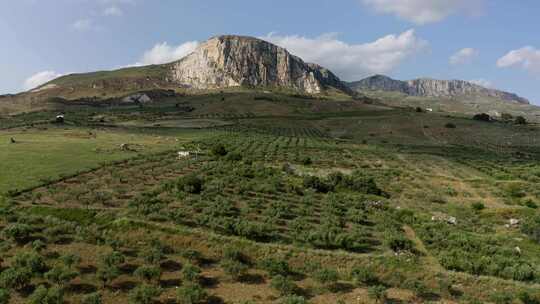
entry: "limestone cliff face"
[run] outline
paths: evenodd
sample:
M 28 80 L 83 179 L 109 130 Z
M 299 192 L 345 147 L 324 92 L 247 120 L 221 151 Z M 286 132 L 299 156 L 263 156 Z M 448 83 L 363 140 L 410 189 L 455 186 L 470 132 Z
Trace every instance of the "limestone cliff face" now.
M 236 36 L 221 36 L 212 38 L 199 46 L 193 53 L 176 62 L 171 64 L 170 80 L 178 84 L 198 89 L 220 88 L 242 86 L 259 86 L 282 87 L 312 94 L 320 93 L 330 87 L 350 93 L 350 89 L 341 82 L 338 77 L 326 69 L 314 64 L 305 63 L 299 58 L 290 54 L 287 50 L 262 40 L 250 37 Z
M 471 96 L 490 97 L 500 99 L 505 101 L 523 104 L 531 104 L 528 100 L 515 94 L 493 89 L 489 89 L 463 80 L 440 80 L 424 78 L 406 81 L 395 80 L 385 76 L 380 75 L 376 75 L 357 82 L 350 83 L 349 85 L 354 91 L 374 90 L 398 92 L 412 96 L 437 97 L 450 97 Z

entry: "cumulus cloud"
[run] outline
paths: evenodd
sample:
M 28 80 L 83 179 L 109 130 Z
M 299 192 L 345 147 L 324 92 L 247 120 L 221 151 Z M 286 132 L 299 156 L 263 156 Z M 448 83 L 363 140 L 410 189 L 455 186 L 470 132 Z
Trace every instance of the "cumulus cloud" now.
M 504 56 L 497 60 L 497 66 L 501 68 L 516 67 L 520 67 L 527 71 L 536 73 L 540 73 L 540 50 L 530 46 L 527 46 L 520 49 L 510 51 Z
M 172 46 L 165 42 L 157 44 L 149 50 L 145 51 L 140 60 L 136 63 L 129 65 L 130 66 L 138 66 L 156 64 L 160 64 L 172 62 L 181 59 L 195 50 L 199 44 L 197 41 L 189 41 L 176 46 Z
M 52 80 L 61 76 L 63 75 L 54 71 L 43 71 L 32 75 L 32 76 L 28 77 L 24 82 L 23 87 L 25 90 L 29 90 L 35 88 Z
M 124 13 L 123 12 L 119 7 L 115 6 L 111 6 L 104 9 L 103 14 L 105 16 L 123 16 Z
M 316 63 L 328 68 L 336 73 L 344 79 L 351 80 L 356 80 L 372 74 L 380 74 L 390 72 L 407 59 L 424 50 L 428 47 L 428 42 L 417 37 L 413 29 L 397 35 L 393 34 L 385 36 L 372 42 L 361 44 L 349 44 L 338 39 L 337 34 L 326 34 L 313 38 L 309 38 L 295 35 L 289 36 L 282 36 L 271 33 L 266 36 L 261 38 L 276 44 L 289 50 L 291 53 L 300 57 L 306 61 Z
M 478 50 L 471 48 L 464 48 L 453 54 L 450 58 L 450 63 L 453 65 L 459 65 L 469 63 L 477 56 L 478 56 L 479 52 Z
M 470 82 L 477 85 L 487 88 L 493 88 L 493 83 L 488 80 L 481 78 L 479 79 L 475 79 L 468 81 Z
M 413 22 L 420 25 L 442 21 L 449 16 L 458 13 L 473 14 L 478 14 L 481 10 L 483 6 L 484 0 L 362 0 L 365 5 L 373 9 L 378 13 L 395 15 L 402 19 Z

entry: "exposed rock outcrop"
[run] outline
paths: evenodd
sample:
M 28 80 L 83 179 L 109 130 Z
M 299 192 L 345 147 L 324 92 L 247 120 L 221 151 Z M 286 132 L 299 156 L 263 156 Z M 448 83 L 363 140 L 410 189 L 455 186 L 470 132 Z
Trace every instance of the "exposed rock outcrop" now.
M 403 81 L 395 80 L 382 75 L 376 75 L 357 82 L 349 83 L 349 87 L 355 91 L 359 92 L 367 90 L 376 91 L 387 91 L 398 92 L 412 96 L 435 97 L 444 97 L 477 96 L 490 97 L 500 99 L 505 101 L 523 104 L 531 104 L 528 100 L 515 94 L 493 89 L 486 88 L 467 81 L 459 80 L 440 80 L 425 78 Z
M 243 86 L 262 86 L 286 88 L 312 94 L 320 93 L 329 88 L 333 88 L 347 92 L 351 92 L 349 88 L 340 81 L 338 77 L 328 70 L 317 65 L 303 62 L 300 58 L 292 55 L 285 49 L 265 41 L 256 38 L 240 36 L 218 36 L 210 39 L 199 46 L 194 52 L 180 60 L 171 64 L 171 73 L 170 78 L 173 82 L 198 89 L 221 88 Z

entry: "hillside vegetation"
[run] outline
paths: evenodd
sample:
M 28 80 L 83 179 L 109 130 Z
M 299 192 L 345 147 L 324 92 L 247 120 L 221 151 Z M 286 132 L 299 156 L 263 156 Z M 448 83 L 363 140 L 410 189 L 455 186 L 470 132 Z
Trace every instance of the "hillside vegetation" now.
M 0 120 L 1 253 L 0 300 L 4 303 L 432 303 L 538 303 L 540 299 L 540 145 L 537 125 L 476 121 L 464 115 L 418 112 L 413 108 L 392 108 L 365 100 L 312 97 L 280 92 L 248 91 L 226 91 L 209 94 L 165 96 L 146 104 L 57 103 L 46 111 L 21 114 Z M 59 110 L 66 114 L 63 123 L 53 123 Z

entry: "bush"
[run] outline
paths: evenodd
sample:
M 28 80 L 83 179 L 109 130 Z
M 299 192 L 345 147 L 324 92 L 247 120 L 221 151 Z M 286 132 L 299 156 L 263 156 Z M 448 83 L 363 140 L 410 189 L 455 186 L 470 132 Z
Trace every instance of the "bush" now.
M 491 116 L 485 113 L 480 113 L 482 114 L 477 114 L 473 116 L 473 119 L 478 121 L 489 122 L 491 121 Z
M 403 236 L 399 235 L 391 235 L 386 238 L 386 243 L 389 248 L 395 252 L 406 251 L 412 251 L 414 248 L 413 242 L 407 238 Z
M 333 190 L 332 187 L 320 178 L 316 176 L 313 176 L 309 175 L 304 177 L 303 182 L 303 186 L 306 188 L 311 188 L 321 193 L 326 193 Z
M 456 128 L 456 125 L 453 123 L 446 123 L 445 126 L 445 128 L 454 129 Z
M 160 289 L 153 286 L 147 285 L 141 285 L 139 286 L 138 286 L 129 293 L 129 303 L 138 304 L 151 304 L 154 302 L 154 298 L 158 297 L 161 293 Z
M 239 261 L 235 260 L 226 259 L 221 262 L 220 265 L 226 274 L 228 275 L 235 280 L 236 280 L 240 279 L 243 275 L 245 275 L 248 269 L 247 265 L 246 265 Z
M 281 304 L 306 304 L 308 303 L 306 299 L 304 297 L 300 296 L 296 296 L 292 295 L 294 296 L 288 296 L 283 299 L 282 298 Z
M 64 300 L 63 299 L 63 292 L 60 288 L 54 287 L 49 289 L 42 285 L 41 285 L 30 295 L 28 303 L 33 304 L 63 304 Z
M 483 203 L 479 202 L 476 202 L 471 205 L 471 208 L 476 211 L 480 211 L 484 209 L 485 209 L 485 205 Z
M 194 194 L 200 194 L 202 190 L 203 184 L 203 180 L 199 177 L 195 175 L 188 175 L 181 178 L 180 178 L 177 184 L 177 190 L 180 192 L 184 192 Z
M 2 288 L 0 288 L 0 304 L 8 304 L 10 299 L 10 295 L 9 290 Z
M 0 286 L 4 288 L 9 288 L 19 290 L 24 288 L 30 284 L 32 276 L 32 272 L 26 268 L 16 268 L 12 267 L 5 270 L 0 274 Z
M 224 145 L 222 144 L 217 144 L 213 146 L 212 146 L 211 150 L 211 154 L 219 157 L 220 156 L 224 156 L 228 154 L 228 152 Z
M 263 259 L 260 263 L 260 267 L 266 271 L 271 275 L 269 276 L 274 276 L 278 275 L 287 276 L 290 272 L 290 270 L 288 262 L 284 260 L 280 260 L 271 258 Z
M 190 282 L 198 282 L 201 271 L 199 268 L 191 264 L 185 264 L 183 268 L 182 269 L 182 276 L 183 280 Z
M 301 163 L 306 166 L 313 164 L 313 163 L 312 159 L 308 156 L 305 156 L 307 157 L 304 157 L 301 159 Z
M 522 116 L 517 116 L 515 119 L 515 124 L 520 125 L 524 125 L 528 124 L 527 120 Z
M 79 274 L 78 272 L 70 270 L 68 267 L 61 265 L 60 266 L 56 266 L 54 267 L 46 273 L 45 274 L 45 278 L 49 281 L 55 284 L 62 286 L 77 277 Z
M 320 269 L 313 274 L 314 279 L 321 284 L 328 286 L 329 285 L 335 284 L 338 280 L 339 277 L 337 271 L 332 269 Z
M 521 227 L 521 231 L 535 241 L 539 243 L 540 243 L 540 215 L 537 215 L 537 216 L 529 218 L 530 219 L 525 220 Z
M 376 285 L 378 286 L 373 286 L 368 289 L 368 297 L 374 300 L 378 303 L 383 303 L 386 301 L 387 297 L 387 289 L 385 286 L 381 285 Z
M 293 294 L 296 288 L 296 286 L 293 281 L 288 278 L 288 277 L 281 275 L 276 275 L 271 281 L 271 287 L 275 289 L 283 296 L 289 295 Z
M 102 304 L 102 298 L 100 294 L 96 292 L 86 295 L 82 300 L 82 304 Z
M 230 153 L 229 152 L 226 158 L 228 161 L 238 161 L 242 160 L 242 155 L 238 153 L 234 152 Z
M 495 303 L 496 304 L 509 304 L 513 303 L 513 296 L 505 292 L 498 292 L 491 295 L 491 301 Z
M 192 283 L 187 283 L 189 284 L 185 284 L 177 289 L 177 299 L 180 304 L 195 304 L 204 302 L 207 299 L 208 295 L 204 289 L 200 285 Z
M 367 268 L 362 268 L 356 267 L 358 268 L 353 268 L 351 272 L 351 277 L 356 284 L 368 285 L 377 282 L 377 278 L 374 274 L 372 270 Z
M 135 270 L 134 275 L 138 277 L 148 283 L 158 281 L 161 276 L 161 268 L 158 266 L 140 266 Z
M 32 229 L 29 225 L 25 224 L 15 223 L 14 224 L 10 224 L 4 228 L 3 232 L 4 236 L 18 243 L 24 243 L 28 240 L 31 235 L 32 231 Z
M 47 267 L 44 261 L 43 257 L 36 253 L 31 251 L 27 252 L 18 253 L 14 256 L 13 267 L 22 269 L 25 268 L 30 270 L 32 274 L 37 275 L 43 274 L 47 269 Z

